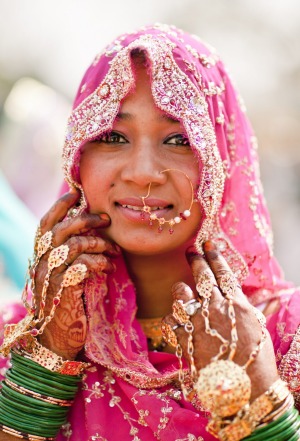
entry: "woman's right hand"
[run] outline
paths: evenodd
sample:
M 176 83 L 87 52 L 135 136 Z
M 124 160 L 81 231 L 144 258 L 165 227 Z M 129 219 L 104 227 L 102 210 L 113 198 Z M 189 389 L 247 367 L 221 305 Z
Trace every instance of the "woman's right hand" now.
M 76 217 L 64 220 L 69 210 L 79 200 L 79 192 L 72 191 L 62 196 L 53 206 L 41 220 L 40 227 L 42 235 L 49 231 L 53 232 L 52 245 L 55 249 L 61 245 L 67 245 L 69 249 L 68 256 L 65 263 L 53 269 L 49 281 L 44 312 L 45 318 L 49 313 L 53 304 L 53 299 L 59 290 L 65 273 L 68 267 L 78 263 L 85 264 L 87 268 L 86 278 L 93 273 L 110 273 L 114 271 L 114 266 L 109 258 L 119 256 L 120 252 L 119 247 L 93 233 L 94 230 L 109 227 L 111 218 L 106 214 L 89 214 L 85 213 Z M 87 323 L 82 296 L 84 282 L 77 285 L 64 288 L 62 294 L 60 303 L 57 307 L 53 318 L 47 325 L 39 338 L 40 343 L 52 351 L 66 359 L 73 360 L 84 346 L 87 329 Z M 48 251 L 40 260 L 35 271 L 35 288 L 34 293 L 38 309 L 45 279 L 48 270 L 48 259 L 51 251 Z

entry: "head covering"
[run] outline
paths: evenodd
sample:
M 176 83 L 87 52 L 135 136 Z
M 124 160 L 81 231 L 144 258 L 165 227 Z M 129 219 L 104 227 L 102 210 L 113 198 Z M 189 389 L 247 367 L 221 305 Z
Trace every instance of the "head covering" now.
M 200 169 L 200 183 L 197 195 L 204 213 L 196 240 L 196 246 L 200 253 L 203 241 L 209 238 L 216 242 L 243 286 L 244 291 L 253 303 L 258 303 L 276 296 L 279 290 L 290 286 L 282 280 L 281 271 L 272 253 L 272 236 L 269 217 L 265 204 L 259 177 L 255 138 L 238 95 L 222 62 L 214 50 L 195 37 L 185 33 L 172 26 L 154 25 L 119 37 L 96 57 L 84 76 L 75 99 L 72 113 L 68 122 L 68 129 L 63 152 L 63 164 L 66 182 L 82 190 L 80 212 L 87 206 L 79 176 L 80 148 L 87 142 L 112 129 L 113 123 L 118 113 L 122 99 L 134 88 L 135 82 L 131 53 L 138 48 L 145 52 L 148 63 L 153 98 L 158 108 L 180 121 L 186 130 L 191 146 L 199 159 Z M 94 275 L 86 282 L 85 293 L 89 326 L 85 354 L 92 360 L 112 370 L 127 382 L 139 387 L 160 387 L 169 383 L 174 377 L 174 369 L 155 369 L 148 356 L 146 340 L 135 318 L 136 310 L 135 289 L 129 278 L 123 258 L 117 259 L 117 272 L 109 276 Z

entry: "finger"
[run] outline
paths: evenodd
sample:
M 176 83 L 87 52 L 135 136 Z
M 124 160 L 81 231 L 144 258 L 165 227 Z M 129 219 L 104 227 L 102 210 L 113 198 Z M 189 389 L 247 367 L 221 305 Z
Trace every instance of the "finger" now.
M 183 329 L 181 325 L 178 324 L 174 317 L 170 314 L 169 314 L 162 319 L 162 331 L 163 337 L 167 344 L 173 347 L 176 347 L 178 343 L 178 331 L 179 329 Z
M 174 300 L 182 300 L 183 302 L 184 303 L 195 298 L 196 298 L 192 290 L 188 285 L 183 282 L 176 282 L 172 287 L 171 292 Z
M 109 227 L 110 223 L 110 218 L 106 213 L 96 214 L 84 213 L 76 217 L 71 219 L 67 219 L 55 225 L 53 229 L 52 245 L 56 247 L 66 242 L 71 236 L 85 233 L 93 229 Z
M 82 254 L 72 263 L 74 264 L 81 263 L 86 265 L 88 269 L 89 273 L 102 273 L 102 272 L 107 274 L 112 273 L 114 272 L 116 268 L 114 264 L 110 261 L 110 259 L 102 254 Z
M 186 255 L 189 263 L 191 267 L 195 282 L 197 291 L 201 297 L 211 298 L 212 301 L 218 301 L 222 299 L 222 294 L 218 288 L 217 281 L 215 277 L 213 272 L 208 263 L 203 256 L 199 255 L 193 247 L 192 247 L 187 250 Z
M 216 245 L 211 241 L 205 242 L 203 247 L 206 259 L 212 270 L 219 286 L 224 294 L 229 294 L 234 295 L 242 293 L 241 289 L 236 278 L 226 260 L 218 249 Z
M 58 199 L 46 214 L 41 219 L 40 223 L 41 235 L 48 231 L 52 230 L 52 228 L 66 216 L 69 209 L 79 200 L 80 196 L 79 190 L 72 189 L 70 192 L 66 193 Z
M 215 244 L 211 241 L 206 241 L 204 244 L 203 248 L 207 261 L 211 268 L 217 280 L 225 273 L 232 272 L 227 262 L 220 252 Z
M 105 253 L 111 257 L 116 257 L 120 255 L 121 251 L 118 245 L 112 243 L 102 238 L 93 236 L 73 236 L 65 243 L 69 248 L 68 258 L 65 263 L 69 265 L 77 259 L 82 253 L 89 254 L 98 254 Z

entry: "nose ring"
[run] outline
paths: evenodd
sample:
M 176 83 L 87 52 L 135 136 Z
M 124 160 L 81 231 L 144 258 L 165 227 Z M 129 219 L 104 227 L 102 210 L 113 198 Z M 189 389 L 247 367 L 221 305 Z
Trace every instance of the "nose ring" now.
M 149 197 L 151 188 L 152 182 L 149 183 L 148 191 L 146 196 L 141 196 L 143 207 L 141 214 L 141 218 L 144 220 L 148 214 L 149 218 L 149 226 L 153 226 L 153 222 L 158 221 L 158 231 L 160 234 L 163 230 L 163 225 L 168 223 L 169 227 L 169 233 L 172 234 L 175 232 L 173 227 L 190 217 L 191 213 L 191 209 L 194 202 L 194 190 L 193 185 L 190 179 L 187 174 L 182 171 L 178 169 L 168 168 L 159 172 L 162 173 L 173 172 L 171 171 L 182 173 L 187 179 L 190 185 L 191 191 L 191 202 L 189 208 L 185 210 L 169 220 L 167 220 L 163 217 L 159 217 L 151 211 L 151 207 L 146 204 L 145 200 Z

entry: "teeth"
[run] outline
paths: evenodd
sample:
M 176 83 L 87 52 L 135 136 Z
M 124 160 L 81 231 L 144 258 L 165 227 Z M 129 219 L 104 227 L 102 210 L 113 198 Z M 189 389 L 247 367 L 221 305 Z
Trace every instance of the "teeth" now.
M 123 208 L 127 208 L 131 209 L 135 211 L 142 211 L 143 209 L 143 207 L 139 206 L 126 205 L 122 205 Z M 160 210 L 164 208 L 162 207 L 150 207 L 150 210 L 153 211 Z

